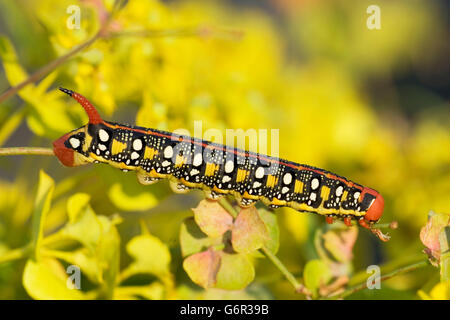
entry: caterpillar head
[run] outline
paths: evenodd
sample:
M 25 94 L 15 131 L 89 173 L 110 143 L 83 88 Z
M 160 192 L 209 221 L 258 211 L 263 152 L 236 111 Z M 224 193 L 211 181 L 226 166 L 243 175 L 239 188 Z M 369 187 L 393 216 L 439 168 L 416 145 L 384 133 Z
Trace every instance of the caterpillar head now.
M 85 164 L 90 162 L 82 153 L 83 147 L 86 142 L 85 140 L 87 128 L 87 125 L 69 132 L 53 142 L 53 149 L 56 156 L 63 165 L 71 167 Z M 98 124 L 104 122 L 95 108 L 86 98 L 79 94 L 70 90 L 62 88 L 58 88 L 63 92 L 66 93 L 80 103 L 86 112 L 89 118 L 89 124 Z
M 370 188 L 365 187 L 361 195 L 363 203 L 367 200 L 369 202 L 367 211 L 363 218 L 370 223 L 374 223 L 378 221 L 381 217 L 384 209 L 384 200 L 382 196 L 376 191 Z

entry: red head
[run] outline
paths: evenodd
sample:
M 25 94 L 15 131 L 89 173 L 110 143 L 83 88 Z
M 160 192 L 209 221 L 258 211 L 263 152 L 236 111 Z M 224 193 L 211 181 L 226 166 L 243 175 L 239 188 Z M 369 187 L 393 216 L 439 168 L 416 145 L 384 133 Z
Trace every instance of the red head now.
M 82 127 L 64 135 L 53 142 L 54 153 L 59 160 L 63 165 L 71 167 L 81 165 L 86 163 L 85 158 L 81 153 L 85 140 L 86 127 Z M 82 105 L 86 112 L 89 118 L 89 124 L 97 124 L 103 122 L 99 114 L 95 108 L 86 98 L 79 94 L 70 90 L 62 88 L 58 88 L 72 97 Z
M 365 196 L 370 199 L 370 201 L 366 214 L 364 215 L 364 219 L 368 222 L 374 222 L 378 221 L 381 217 L 384 209 L 384 200 L 382 196 L 376 191 L 370 188 L 365 187 L 362 192 L 361 197 L 364 201 Z

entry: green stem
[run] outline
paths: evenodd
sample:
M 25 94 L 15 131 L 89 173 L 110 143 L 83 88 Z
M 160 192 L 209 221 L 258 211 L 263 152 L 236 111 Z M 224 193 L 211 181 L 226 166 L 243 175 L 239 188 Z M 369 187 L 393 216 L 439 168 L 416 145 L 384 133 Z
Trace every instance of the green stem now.
M 418 262 L 402 267 L 399 268 L 385 275 L 380 277 L 380 281 L 384 281 L 389 279 L 395 276 L 406 273 L 411 272 L 420 268 L 424 267 L 428 265 L 428 259 L 425 259 L 425 260 Z M 355 286 L 348 289 L 341 293 L 336 296 L 331 296 L 329 297 L 338 298 L 344 298 L 352 294 L 365 289 L 367 288 L 367 282 L 363 283 Z
M 0 148 L 0 156 L 11 155 L 41 155 L 52 156 L 54 155 L 53 150 L 49 148 L 31 147 L 12 147 L 8 148 Z
M 219 202 L 222 206 L 223 207 L 235 218 L 237 217 L 238 213 L 234 208 L 228 201 L 226 198 L 227 197 L 224 197 L 220 198 Z
M 297 281 L 293 274 L 289 272 L 282 262 L 268 249 L 264 246 L 261 249 L 264 253 L 271 261 L 281 272 L 292 285 L 295 288 L 296 292 L 302 292 L 304 288 L 304 286 Z

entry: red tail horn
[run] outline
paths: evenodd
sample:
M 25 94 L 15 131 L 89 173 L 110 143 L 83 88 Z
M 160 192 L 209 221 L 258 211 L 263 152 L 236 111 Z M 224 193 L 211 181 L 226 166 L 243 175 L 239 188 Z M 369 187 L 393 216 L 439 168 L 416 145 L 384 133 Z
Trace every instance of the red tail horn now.
M 58 89 L 67 94 L 76 100 L 85 110 L 89 118 L 89 123 L 92 124 L 97 124 L 102 122 L 103 121 L 95 107 L 83 96 L 71 90 L 60 87 L 61 88 Z

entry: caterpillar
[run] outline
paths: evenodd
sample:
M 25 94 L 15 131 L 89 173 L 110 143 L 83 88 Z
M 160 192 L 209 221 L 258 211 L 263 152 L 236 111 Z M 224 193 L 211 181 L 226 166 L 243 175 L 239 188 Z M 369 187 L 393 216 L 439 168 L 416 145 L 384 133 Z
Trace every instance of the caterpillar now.
M 302 212 L 309 212 L 325 215 L 327 223 L 333 223 L 335 218 L 343 220 L 347 226 L 352 226 L 352 220 L 356 220 L 361 226 L 370 230 L 385 242 L 390 238 L 372 226 L 381 218 L 384 207 L 384 199 L 376 190 L 363 186 L 331 172 L 318 168 L 198 139 L 159 130 L 104 121 L 94 106 L 82 95 L 71 90 L 58 88 L 63 92 L 75 99 L 84 109 L 89 119 L 88 124 L 66 134 L 53 142 L 53 152 L 63 165 L 70 167 L 93 163 L 105 163 L 125 171 L 136 170 L 139 183 L 148 185 L 168 177 L 172 189 L 178 193 L 184 193 L 192 189 L 203 189 L 208 199 L 216 200 L 227 194 L 233 195 L 241 207 L 250 207 L 260 200 L 271 209 L 286 206 Z

